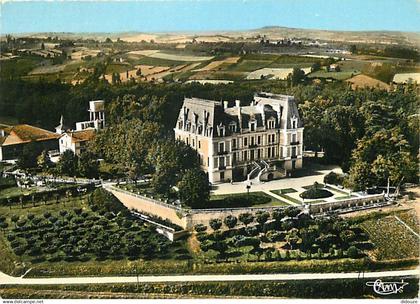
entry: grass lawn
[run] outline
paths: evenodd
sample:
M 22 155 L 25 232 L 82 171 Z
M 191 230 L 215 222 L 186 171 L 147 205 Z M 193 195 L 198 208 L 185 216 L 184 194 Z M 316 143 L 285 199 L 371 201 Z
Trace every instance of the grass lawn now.
M 36 192 L 36 188 L 32 188 L 26 189 L 17 186 L 15 187 L 11 187 L 1 190 L 0 191 L 0 199 L 5 198 L 24 195 L 30 194 Z
M 344 80 L 352 77 L 361 73 L 347 72 L 329 72 L 321 70 L 309 74 L 308 77 L 311 78 L 332 78 L 338 80 Z
M 288 204 L 277 199 L 263 192 L 260 191 L 256 192 L 250 192 L 248 201 L 248 194 L 246 193 L 231 194 L 221 195 L 211 195 L 208 208 L 228 208 L 251 207 L 258 207 L 281 206 L 287 206 Z
M 298 191 L 292 188 L 285 188 L 287 189 L 271 190 L 269 191 L 287 200 L 297 204 L 302 204 L 302 201 L 294 198 L 286 194 L 290 193 L 294 193 L 298 192 Z
M 325 188 L 332 192 L 335 192 L 343 195 L 347 195 L 348 197 L 349 193 L 335 188 L 329 187 L 331 186 L 326 186 Z

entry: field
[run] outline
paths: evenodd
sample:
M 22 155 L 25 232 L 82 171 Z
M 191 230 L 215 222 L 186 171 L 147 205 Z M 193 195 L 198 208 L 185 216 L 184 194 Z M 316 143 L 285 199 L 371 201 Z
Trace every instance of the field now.
M 293 73 L 293 68 L 264 68 L 252 72 L 247 75 L 246 79 L 260 79 L 264 78 L 269 79 L 281 79 L 283 80 L 287 78 L 289 74 Z M 310 67 L 307 67 L 302 69 L 305 73 L 306 74 L 310 72 Z
M 309 74 L 308 77 L 311 78 L 331 78 L 337 80 L 345 80 L 359 74 L 359 72 L 347 72 L 343 71 L 337 72 L 329 72 L 321 70 Z
M 376 248 L 372 253 L 372 257 L 378 260 L 386 260 L 410 258 L 419 258 L 419 238 L 412 233 L 403 225 L 394 218 L 393 214 L 382 218 L 369 220 L 361 224 L 361 227 L 367 231 L 371 238 Z M 401 216 L 401 219 L 405 220 L 413 225 L 415 222 L 415 213 L 408 213 Z

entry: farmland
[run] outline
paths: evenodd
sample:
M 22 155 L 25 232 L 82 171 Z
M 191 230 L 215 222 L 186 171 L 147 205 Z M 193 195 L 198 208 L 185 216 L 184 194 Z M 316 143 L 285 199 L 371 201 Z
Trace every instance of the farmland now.
M 371 238 L 376 248 L 372 253 L 372 257 L 378 260 L 403 259 L 406 258 L 419 258 L 419 238 L 412 233 L 393 216 L 391 215 L 382 218 L 369 220 L 361 224 L 361 227 L 367 231 Z M 416 222 L 415 214 L 411 212 L 409 213 L 403 213 L 400 217 L 412 225 Z

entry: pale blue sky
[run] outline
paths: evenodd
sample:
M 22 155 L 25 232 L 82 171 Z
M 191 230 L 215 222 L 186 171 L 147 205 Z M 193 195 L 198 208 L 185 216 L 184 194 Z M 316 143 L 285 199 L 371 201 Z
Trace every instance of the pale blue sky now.
M 300 28 L 313 28 L 335 30 L 379 30 L 420 31 L 420 1 L 414 0 L 167 0 L 147 1 L 103 2 L 58 1 L 41 2 L 7 2 L 1 4 L 1 33 L 50 32 L 110 32 L 133 31 L 148 32 L 185 31 L 237 30 L 252 29 L 267 26 L 282 26 Z

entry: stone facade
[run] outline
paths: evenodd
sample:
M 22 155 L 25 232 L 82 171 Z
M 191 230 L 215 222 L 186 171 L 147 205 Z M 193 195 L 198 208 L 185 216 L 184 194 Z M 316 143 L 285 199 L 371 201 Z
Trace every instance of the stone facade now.
M 302 167 L 303 131 L 303 126 L 293 96 L 278 95 L 267 93 L 258 93 L 250 105 L 242 105 L 238 99 L 232 108 L 227 101 L 222 102 L 193 98 L 186 98 L 179 114 L 178 120 L 174 130 L 176 139 L 181 140 L 188 144 L 198 152 L 202 168 L 208 173 L 210 183 L 257 178 L 261 180 L 269 180 L 284 175 L 287 171 L 291 171 Z

